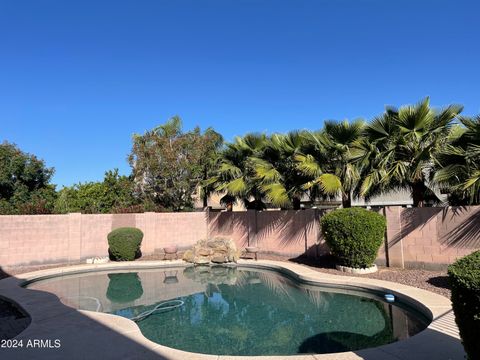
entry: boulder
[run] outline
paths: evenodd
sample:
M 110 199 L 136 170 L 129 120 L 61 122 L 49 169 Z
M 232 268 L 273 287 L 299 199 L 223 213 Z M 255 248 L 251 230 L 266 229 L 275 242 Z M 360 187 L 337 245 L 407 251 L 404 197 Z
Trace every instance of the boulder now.
M 204 239 L 200 240 L 194 245 L 192 249 L 186 251 L 183 257 L 184 260 L 195 264 L 204 264 L 215 263 L 220 264 L 228 262 L 235 262 L 239 259 L 240 255 L 233 240 L 226 238 L 217 237 L 212 239 Z
M 201 248 L 195 253 L 201 256 L 210 256 L 212 253 L 213 252 L 209 249 L 205 248 Z
M 195 258 L 194 254 L 192 250 L 187 250 L 183 255 L 183 260 L 189 262 L 194 262 L 194 258 Z
M 213 257 L 212 255 L 211 262 L 216 263 L 226 263 L 228 261 L 226 257 L 222 255 L 214 255 Z
M 210 263 L 210 259 L 209 257 L 199 256 L 195 256 L 193 260 L 193 263 L 201 265 L 202 264 L 208 264 Z

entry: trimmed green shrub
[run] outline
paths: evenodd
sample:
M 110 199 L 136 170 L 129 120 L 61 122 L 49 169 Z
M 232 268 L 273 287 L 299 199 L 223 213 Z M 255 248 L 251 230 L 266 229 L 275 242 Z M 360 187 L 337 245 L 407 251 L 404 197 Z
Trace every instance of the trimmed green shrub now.
M 360 208 L 346 208 L 332 211 L 321 218 L 321 226 L 323 234 L 332 254 L 336 257 L 340 264 L 345 266 L 357 268 L 364 268 L 372 266 L 377 256 L 378 251 L 383 241 L 386 227 L 386 221 L 385 217 L 377 213 Z
M 123 228 L 119 228 L 114 230 L 108 234 L 108 238 L 109 250 L 110 255 L 113 260 L 122 261 L 127 261 L 134 260 L 140 253 L 140 247 L 143 237 L 142 231 L 136 228 L 125 227 Z
M 452 289 L 451 299 L 457 325 L 458 325 L 463 345 L 469 360 L 480 359 L 480 343 L 479 339 L 480 327 L 480 250 L 458 260 L 448 268 L 448 273 Z

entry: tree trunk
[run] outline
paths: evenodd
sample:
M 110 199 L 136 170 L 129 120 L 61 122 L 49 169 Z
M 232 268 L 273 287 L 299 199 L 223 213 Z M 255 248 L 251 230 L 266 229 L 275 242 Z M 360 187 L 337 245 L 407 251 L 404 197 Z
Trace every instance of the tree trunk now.
M 345 208 L 350 208 L 352 205 L 351 192 L 347 192 L 342 194 L 342 207 Z
M 412 184 L 412 194 L 413 206 L 416 207 L 424 207 L 425 205 L 425 186 L 423 182 L 424 181 L 419 181 Z
M 208 207 L 208 194 L 204 193 L 203 198 L 203 208 L 206 209 L 204 208 Z
M 226 204 L 226 210 L 230 212 L 233 211 L 233 204 L 234 203 L 230 202 Z
M 296 210 L 300 210 L 301 208 L 301 203 L 300 198 L 296 197 L 295 196 L 292 200 L 293 209 Z
M 203 195 L 203 208 L 206 209 L 204 208 L 208 207 L 208 201 L 209 195 L 207 190 L 205 189 L 204 188 Z M 208 179 L 208 172 L 206 167 L 204 167 L 203 181 Z

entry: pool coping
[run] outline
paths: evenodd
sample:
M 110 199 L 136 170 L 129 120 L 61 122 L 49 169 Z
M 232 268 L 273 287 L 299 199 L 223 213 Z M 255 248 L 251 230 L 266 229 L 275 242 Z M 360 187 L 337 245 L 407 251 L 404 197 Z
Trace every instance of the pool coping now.
M 453 314 L 450 300 L 438 294 L 406 285 L 375 279 L 334 275 L 320 272 L 299 264 L 267 260 L 239 260 L 238 265 L 247 268 L 273 270 L 295 279 L 304 284 L 319 285 L 333 285 L 340 287 L 354 288 L 363 291 L 389 292 L 393 294 L 402 301 L 416 308 L 431 318 L 432 322 L 426 329 L 411 338 L 378 347 L 351 352 L 278 356 L 234 356 L 199 354 L 187 352 L 171 348 L 155 343 L 144 337 L 136 323 L 128 319 L 110 314 L 81 310 L 75 311 L 135 342 L 159 357 L 169 359 L 211 359 L 221 360 L 248 359 L 252 358 L 273 360 L 278 359 L 328 360 L 335 359 L 349 360 L 360 359 L 433 359 L 464 359 L 464 352 L 459 337 Z M 61 316 L 56 313 L 54 301 L 51 296 L 42 296 L 42 291 L 33 293 L 22 287 L 27 282 L 60 275 L 97 271 L 184 267 L 190 265 L 182 260 L 156 261 L 111 262 L 104 264 L 86 264 L 41 270 L 17 275 L 13 277 L 0 280 L 0 295 L 10 300 L 29 314 L 32 320 L 29 326 L 14 339 L 21 339 L 26 336 L 41 338 L 46 329 L 60 328 L 68 323 L 68 316 Z M 93 349 L 105 345 L 101 338 L 88 345 Z M 52 353 L 45 350 L 45 358 L 52 359 Z M 78 331 L 74 334 L 65 333 L 65 336 L 79 336 Z M 22 353 L 8 352 L 15 358 Z M 123 355 L 113 353 L 112 357 L 117 358 Z

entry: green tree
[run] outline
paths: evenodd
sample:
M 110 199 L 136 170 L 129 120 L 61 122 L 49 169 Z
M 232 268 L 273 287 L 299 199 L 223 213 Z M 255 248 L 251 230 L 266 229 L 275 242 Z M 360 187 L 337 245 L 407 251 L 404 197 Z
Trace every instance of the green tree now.
M 49 183 L 53 175 L 55 169 L 46 167 L 45 162 L 39 159 L 34 155 L 26 153 L 19 149 L 16 145 L 4 141 L 0 146 L 0 214 L 47 214 L 52 212 L 55 199 L 55 187 Z
M 460 117 L 460 121 L 463 127 L 457 126 L 453 127 L 449 137 L 449 141 L 447 145 L 442 147 L 436 159 L 438 169 L 435 174 L 434 181 L 442 190 L 449 193 L 449 203 L 452 205 L 476 205 L 480 204 L 480 115 L 473 118 L 465 117 Z
M 112 171 L 106 171 L 103 182 L 89 182 L 76 184 L 70 187 L 64 187 L 59 191 L 57 200 L 55 206 L 55 212 L 60 213 L 78 212 L 87 213 L 108 213 L 123 212 L 142 211 L 139 198 L 135 196 L 133 178 L 126 176 L 120 176 L 117 168 Z
M 383 115 L 374 119 L 366 128 L 367 143 L 362 143 L 367 150 L 362 161 L 369 165 L 364 167 L 362 182 L 359 193 L 363 196 L 367 197 L 387 191 L 397 189 L 405 189 L 410 191 L 415 208 L 425 206 L 425 201 L 429 199 L 436 199 L 432 182 L 435 169 L 435 162 L 441 148 L 447 144 L 448 137 L 452 122 L 463 109 L 458 105 L 451 105 L 438 111 L 431 108 L 429 98 L 425 98 L 416 105 L 403 106 L 399 109 L 388 107 Z
M 132 151 L 129 157 L 129 162 L 132 167 L 136 186 L 138 190 L 146 201 L 170 210 L 179 211 L 193 208 L 193 200 L 203 178 L 208 175 L 208 159 L 220 141 L 219 135 L 210 128 L 203 134 L 198 127 L 188 132 L 183 132 L 181 119 L 176 115 L 165 123 L 141 135 L 134 135 Z
M 304 184 L 304 188 L 311 189 L 315 187 L 319 187 L 321 193 L 327 196 L 334 196 L 341 193 L 343 207 L 351 207 L 352 195 L 360 179 L 359 160 L 362 154 L 362 149 L 360 145 L 363 134 L 364 122 L 361 120 L 357 120 L 350 123 L 346 120 L 341 122 L 325 121 L 323 130 L 319 132 L 312 132 L 308 133 L 308 140 L 312 145 L 309 150 L 302 154 L 296 155 L 297 165 L 298 169 L 305 175 L 310 177 L 310 181 Z
M 265 146 L 267 139 L 264 134 L 248 134 L 243 137 L 237 137 L 233 143 L 228 143 L 222 152 L 215 174 L 208 181 L 218 193 L 224 194 L 221 201 L 230 210 L 233 203 L 239 201 L 243 203 L 247 209 L 255 209 L 259 210 L 265 208 L 265 192 L 262 188 L 260 180 L 255 169 L 255 162 L 251 159 L 258 158 Z
M 308 177 L 298 170 L 295 157 L 304 150 L 306 143 L 305 132 L 299 131 L 294 131 L 287 134 L 275 134 L 268 138 L 258 156 L 251 158 L 256 176 L 260 183 L 259 187 L 265 192 L 265 198 L 274 205 L 284 208 L 292 207 L 296 210 L 300 209 L 301 199 L 307 192 L 303 185 L 308 181 Z

